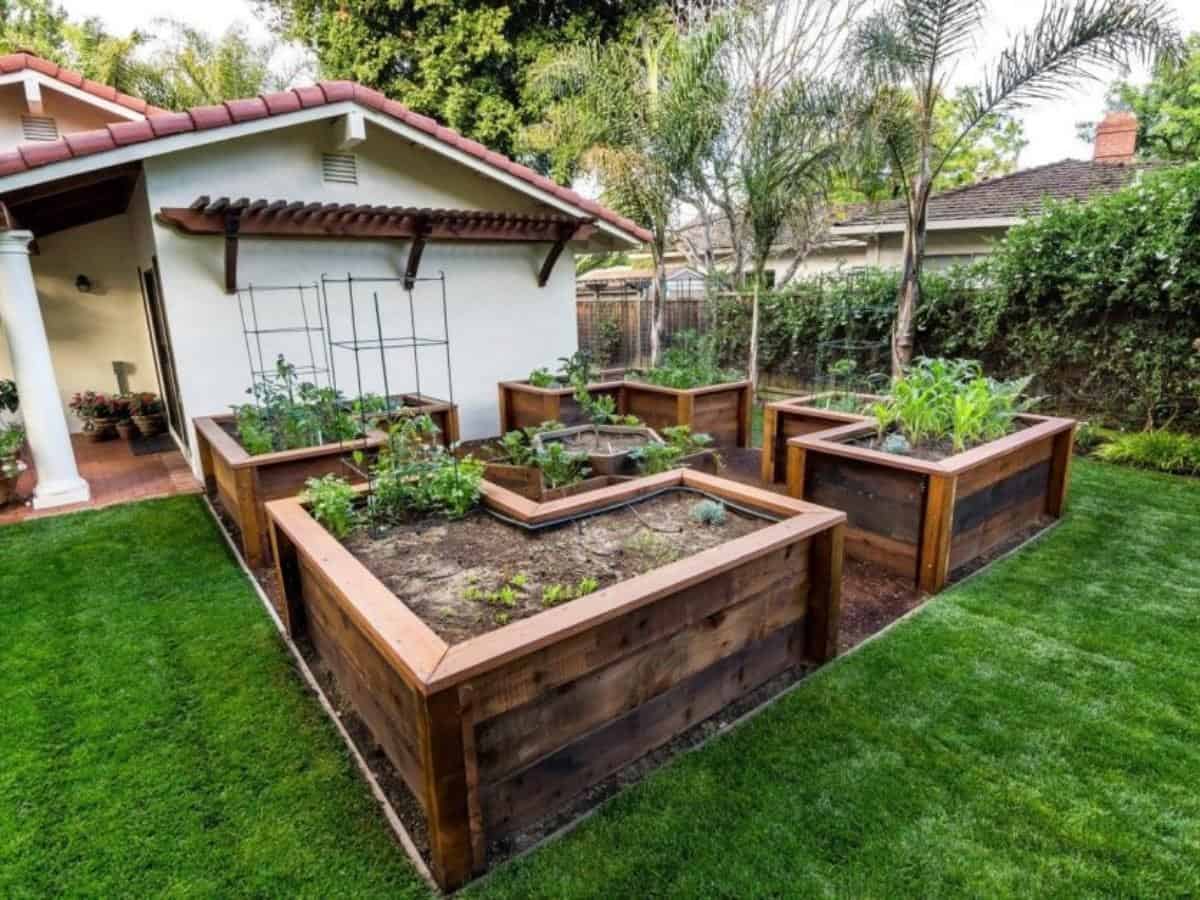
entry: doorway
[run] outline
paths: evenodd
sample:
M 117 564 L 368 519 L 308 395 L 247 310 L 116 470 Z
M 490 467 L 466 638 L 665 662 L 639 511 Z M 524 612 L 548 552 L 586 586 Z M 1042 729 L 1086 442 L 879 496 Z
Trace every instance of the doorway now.
M 152 258 L 151 268 L 138 270 L 160 390 L 169 427 L 182 447 L 190 453 L 190 444 L 180 396 L 178 378 L 170 332 L 162 297 L 161 281 L 156 258 Z

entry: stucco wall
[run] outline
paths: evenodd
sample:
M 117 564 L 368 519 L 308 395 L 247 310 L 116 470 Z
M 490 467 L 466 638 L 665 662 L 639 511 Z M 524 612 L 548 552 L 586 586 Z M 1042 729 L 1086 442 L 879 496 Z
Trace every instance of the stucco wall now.
M 135 390 L 158 391 L 137 276 L 137 262 L 130 253 L 130 216 L 121 215 L 38 239 L 40 254 L 30 257 L 58 384 L 65 405 L 74 392 L 89 389 L 112 392 L 118 388 L 112 365 L 115 360 L 133 364 L 129 385 Z M 0 343 L 0 377 L 13 377 L 6 340 Z M 74 284 L 79 274 L 85 274 L 94 286 L 91 293 L 80 293 Z M 78 430 L 81 423 L 68 414 L 71 429 Z
M 187 206 L 201 195 L 435 207 L 536 209 L 532 199 L 370 125 L 367 142 L 357 148 L 359 185 L 325 184 L 321 179 L 320 153 L 333 150 L 334 126 L 315 123 L 146 161 L 145 170 L 150 207 Z M 421 276 L 446 272 L 455 401 L 459 402 L 463 438 L 491 435 L 498 430 L 496 382 L 519 376 L 576 349 L 573 259 L 564 252 L 546 288 L 539 288 L 535 279 L 548 245 L 478 245 L 430 243 L 422 259 Z M 154 235 L 187 419 L 227 411 L 230 405 L 245 401 L 250 375 L 237 298 L 223 293 L 223 242 L 220 238 L 187 236 L 155 222 Z M 402 275 L 409 245 L 403 241 L 245 239 L 240 242 L 239 285 L 293 285 L 318 282 L 322 274 L 393 277 Z M 261 327 L 284 327 L 299 320 L 298 293 L 271 294 L 255 292 Z M 378 285 L 387 336 L 409 334 L 407 302 L 398 285 Z M 434 285 L 423 284 L 417 289 L 418 333 L 438 335 L 442 330 L 440 296 Z M 433 395 L 446 394 L 444 348 L 422 350 L 422 390 Z M 387 353 L 392 392 L 415 389 L 410 350 Z M 264 361 L 283 351 L 293 363 L 307 362 L 307 347 L 296 338 L 265 337 Z M 350 336 L 349 306 L 343 287 L 330 294 L 330 316 L 335 339 Z M 340 389 L 355 394 L 352 358 L 341 352 L 335 361 Z M 357 289 L 359 322 L 374 330 L 369 290 Z M 376 357 L 364 356 L 366 389 L 381 390 Z
M 121 117 L 103 111 L 43 86 L 41 90 L 44 111 L 42 115 L 54 118 L 60 135 L 101 128 L 108 122 L 122 121 Z M 23 136 L 21 116 L 27 113 L 23 84 L 18 83 L 0 86 L 0 149 L 8 149 L 27 142 Z

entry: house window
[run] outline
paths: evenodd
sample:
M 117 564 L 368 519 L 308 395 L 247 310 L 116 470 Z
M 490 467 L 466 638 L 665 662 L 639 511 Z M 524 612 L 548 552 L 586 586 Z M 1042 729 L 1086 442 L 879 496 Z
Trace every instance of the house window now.
M 21 120 L 23 136 L 26 141 L 53 141 L 58 139 L 59 135 L 55 120 L 51 117 L 42 116 L 22 115 Z
M 356 156 L 352 154 L 346 154 L 324 153 L 322 157 L 322 173 L 324 182 L 357 185 L 357 169 Z

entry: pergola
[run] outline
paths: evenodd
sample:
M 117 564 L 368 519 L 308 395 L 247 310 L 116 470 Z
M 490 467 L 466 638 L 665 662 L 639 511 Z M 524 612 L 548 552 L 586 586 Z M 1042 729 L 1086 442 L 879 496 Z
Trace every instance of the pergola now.
M 409 289 L 417 277 L 424 247 L 428 241 L 549 243 L 550 247 L 538 275 L 538 285 L 543 288 L 568 241 L 586 239 L 594 232 L 594 219 L 547 213 L 423 208 L 357 204 L 311 203 L 296 201 L 221 197 L 215 200 L 204 194 L 187 207 L 163 207 L 158 214 L 159 221 L 173 226 L 185 234 L 223 236 L 225 241 L 225 292 L 234 293 L 237 285 L 238 242 L 240 237 L 367 239 L 394 239 L 411 241 L 404 278 Z

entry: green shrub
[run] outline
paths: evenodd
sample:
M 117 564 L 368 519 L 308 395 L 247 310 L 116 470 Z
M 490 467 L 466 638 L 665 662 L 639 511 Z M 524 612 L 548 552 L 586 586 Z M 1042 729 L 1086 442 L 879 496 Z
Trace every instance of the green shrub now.
M 700 524 L 708 526 L 718 526 L 725 523 L 727 516 L 724 504 L 718 501 L 706 499 L 698 502 L 691 508 L 690 514 L 692 519 Z
M 252 455 L 282 450 L 296 449 L 354 439 L 362 434 L 361 422 L 352 413 L 353 406 L 336 390 L 300 381 L 293 366 L 281 354 L 276 361 L 274 377 L 259 383 L 246 392 L 255 395 L 256 402 L 233 407 L 239 440 L 245 450 Z
M 372 469 L 369 511 L 376 520 L 403 521 L 422 515 L 442 514 L 452 518 L 462 517 L 478 503 L 485 464 L 470 456 L 457 459 L 433 439 L 438 430 L 427 414 L 398 421 L 390 427 L 387 441 Z
M 1176 474 L 1200 475 L 1200 437 L 1162 430 L 1119 434 L 1095 451 L 1095 456 L 1105 461 Z
M 563 487 L 582 481 L 591 471 L 587 464 L 587 456 L 568 452 L 561 443 L 551 443 L 535 456 L 535 465 L 541 470 L 546 484 L 551 488 Z
M 542 388 L 556 387 L 560 382 L 557 377 L 544 367 L 540 367 L 531 371 L 527 380 L 531 386 Z
M 720 365 L 720 349 L 716 335 L 699 336 L 695 331 L 681 331 L 674 336 L 670 347 L 662 352 L 659 364 L 655 367 L 635 374 L 636 379 L 650 384 L 677 389 L 690 389 L 739 380 L 741 374 Z

